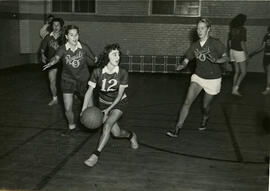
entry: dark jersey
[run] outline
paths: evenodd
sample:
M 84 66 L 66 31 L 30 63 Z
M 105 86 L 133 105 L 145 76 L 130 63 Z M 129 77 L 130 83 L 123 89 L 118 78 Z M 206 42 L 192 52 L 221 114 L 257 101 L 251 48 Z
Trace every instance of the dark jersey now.
M 224 45 L 217 39 L 216 39 L 209 37 L 203 46 L 201 46 L 199 41 L 193 43 L 187 51 L 185 57 L 189 60 L 193 60 L 191 59 L 196 58 L 196 65 L 195 74 L 196 74 L 200 77 L 206 79 L 216 79 L 221 77 L 221 65 L 219 64 L 210 62 L 207 58 L 210 55 L 215 58 L 221 58 L 224 53 L 226 53 L 226 49 Z
M 265 43 L 264 54 L 268 56 L 270 56 L 270 33 L 268 33 L 264 36 L 263 41 Z
M 246 35 L 247 37 L 247 32 L 245 27 L 240 27 L 236 28 L 232 28 L 229 34 L 229 40 L 231 40 L 231 46 L 230 48 L 234 50 L 241 51 L 243 51 L 241 44 L 241 42 L 246 42 L 247 38 Z
M 56 52 L 61 45 L 61 36 L 60 36 L 57 38 L 55 38 L 52 34 L 52 33 L 48 35 L 42 40 L 41 45 L 41 49 L 44 50 L 45 54 L 46 58 L 47 56 L 48 61 L 53 57 L 55 56 Z
M 118 94 L 119 88 L 121 86 L 128 87 L 128 72 L 124 69 L 118 67 L 117 66 L 113 72 L 109 72 L 106 66 L 102 69 L 101 68 L 97 68 L 94 70 L 88 83 L 91 87 L 95 88 L 97 85 L 99 89 L 99 101 L 104 103 L 107 104 L 111 104 L 116 98 Z M 123 99 L 127 97 L 125 93 L 124 94 L 122 98 Z
M 91 56 L 90 52 L 87 46 L 83 44 L 78 42 L 77 49 L 73 52 L 70 48 L 68 43 L 60 47 L 56 54 L 58 56 L 62 59 L 63 66 L 62 73 L 62 79 L 70 80 L 72 79 L 81 81 L 85 81 L 89 80 L 89 76 L 90 76 L 89 72 L 88 65 L 90 65 L 89 61 L 89 57 Z

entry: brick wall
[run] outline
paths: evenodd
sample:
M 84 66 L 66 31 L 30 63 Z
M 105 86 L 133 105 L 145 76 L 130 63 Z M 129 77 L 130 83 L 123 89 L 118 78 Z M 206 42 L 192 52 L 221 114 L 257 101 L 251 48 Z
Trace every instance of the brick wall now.
M 149 15 L 150 5 L 148 0 L 97 0 L 97 14 L 69 14 L 53 13 L 57 16 L 63 17 L 67 24 L 75 24 L 79 26 L 81 30 L 80 35 L 81 40 L 87 43 L 97 53 L 101 52 L 104 46 L 109 43 L 115 42 L 119 42 L 122 48 L 123 53 L 127 55 L 167 55 L 174 56 L 183 54 L 191 42 L 190 32 L 195 26 L 197 18 L 185 18 L 177 16 L 155 16 Z M 202 0 L 202 7 L 201 12 L 202 16 L 208 17 L 213 21 L 212 36 L 219 38 L 225 45 L 227 40 L 228 26 L 230 19 L 239 13 L 244 13 L 248 15 L 247 30 L 248 39 L 247 44 L 249 50 L 253 50 L 258 47 L 262 38 L 266 31 L 270 16 L 270 1 L 259 1 L 239 0 L 237 1 L 213 0 L 208 1 Z M 29 31 L 29 34 L 21 34 L 20 39 L 21 49 L 21 53 L 35 53 L 38 49 L 40 41 L 38 34 L 38 29 L 42 26 L 44 15 L 41 10 L 50 10 L 49 4 L 44 9 L 44 1 L 37 1 L 29 7 L 29 2 L 23 3 L 25 1 L 22 0 L 20 4 L 21 14 L 20 21 L 28 24 L 20 26 L 20 31 Z M 261 72 L 262 68 L 261 64 L 262 55 L 260 54 L 252 59 L 248 69 L 250 71 Z

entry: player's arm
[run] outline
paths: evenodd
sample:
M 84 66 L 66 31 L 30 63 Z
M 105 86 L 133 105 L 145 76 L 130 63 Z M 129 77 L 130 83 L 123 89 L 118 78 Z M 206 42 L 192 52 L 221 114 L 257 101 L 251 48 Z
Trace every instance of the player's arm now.
M 247 48 L 246 43 L 245 41 L 241 41 L 241 46 L 244 51 L 248 57 L 248 52 Z
M 249 57 L 251 57 L 255 55 L 264 50 L 265 46 L 265 42 L 263 40 L 261 46 L 252 52 L 250 53 Z
M 189 59 L 185 58 L 181 63 L 177 65 L 176 70 L 179 71 L 185 68 L 189 62 Z
M 90 66 L 96 65 L 98 58 L 94 53 L 90 47 L 86 44 L 85 43 L 86 47 L 86 56 L 87 64 Z
M 226 52 L 224 53 L 223 53 L 221 57 L 217 59 L 216 59 L 214 63 L 221 64 L 229 61 L 229 57 L 228 57 Z
M 83 111 L 88 107 L 90 107 L 94 105 L 93 102 L 93 92 L 94 88 L 93 87 L 89 85 L 89 87 L 85 95 L 83 104 L 81 112 L 81 115 Z
M 226 52 L 222 54 L 220 58 L 216 58 L 211 55 L 212 54 L 208 54 L 206 58 L 211 62 L 215 64 L 221 64 L 226 62 L 229 61 L 229 57 L 228 57 Z
M 47 37 L 43 39 L 41 43 L 40 48 L 41 59 L 42 63 L 46 64 L 47 60 L 47 58 L 45 54 L 45 51 L 48 47 L 48 38 Z
M 56 55 L 52 58 L 51 58 L 50 62 L 47 64 L 43 66 L 43 71 L 50 67 L 54 65 L 60 60 L 60 56 Z
M 45 50 L 43 49 L 40 50 L 41 55 L 41 59 L 42 63 L 44 63 L 45 64 L 47 60 L 47 57 L 45 55 Z

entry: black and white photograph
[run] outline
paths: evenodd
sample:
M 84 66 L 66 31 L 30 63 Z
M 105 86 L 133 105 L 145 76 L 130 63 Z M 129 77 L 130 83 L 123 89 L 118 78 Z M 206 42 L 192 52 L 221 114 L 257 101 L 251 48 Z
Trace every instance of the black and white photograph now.
M 269 165 L 270 147 L 270 0 L 0 0 L 0 36 L 3 37 L 0 43 L 0 191 L 270 191 Z

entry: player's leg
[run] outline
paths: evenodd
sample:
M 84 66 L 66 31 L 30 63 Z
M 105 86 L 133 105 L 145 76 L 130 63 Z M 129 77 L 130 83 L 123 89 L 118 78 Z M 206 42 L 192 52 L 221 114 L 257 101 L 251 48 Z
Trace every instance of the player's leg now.
M 73 103 L 73 93 L 63 93 L 63 98 L 65 110 L 65 114 L 68 122 L 68 126 L 69 130 L 75 129 L 76 127 L 74 120 Z
M 211 95 L 206 92 L 205 93 L 203 99 L 202 111 L 203 117 L 202 115 L 202 120 L 200 125 L 199 130 L 205 130 L 206 128 L 209 117 L 210 110 L 210 106 L 213 99 L 215 95 Z
M 239 86 L 237 85 L 238 83 L 238 79 L 240 75 L 240 68 L 239 63 L 235 62 L 233 62 L 234 70 L 233 82 L 232 93 L 234 95 L 239 95 L 238 88 L 239 90 Z
M 264 91 L 262 93 L 263 95 L 267 95 L 270 94 L 270 63 L 266 63 L 264 63 L 264 67 L 266 76 L 266 87 Z M 270 58 L 268 58 L 268 61 L 270 62 Z
M 112 135 L 117 138 L 125 138 L 129 139 L 131 144 L 131 148 L 136 149 L 140 148 L 138 143 L 136 134 L 134 132 L 125 130 L 120 128 L 118 124 L 119 123 L 115 123 L 111 130 Z
M 54 69 L 50 69 L 48 72 L 49 83 L 50 89 L 52 96 L 52 100 L 47 104 L 50 106 L 54 105 L 58 103 L 57 94 L 56 82 L 57 76 L 57 70 L 55 67 Z
M 246 61 L 242 61 L 244 62 L 239 62 L 240 74 L 238 79 L 236 83 L 236 86 L 239 87 L 240 87 L 241 84 L 246 75 L 247 71 L 247 65 Z
M 202 89 L 202 87 L 198 84 L 195 82 L 191 82 L 191 84 L 190 84 L 186 98 L 182 107 L 179 114 L 178 121 L 177 123 L 174 131 L 168 131 L 166 134 L 171 137 L 178 137 L 179 132 L 182 127 L 185 120 L 189 112 L 191 106 L 194 101 Z
M 111 111 L 103 126 L 103 130 L 101 136 L 100 136 L 97 148 L 91 155 L 84 163 L 88 166 L 93 167 L 97 162 L 101 152 L 107 143 L 109 139 L 111 130 L 114 125 L 122 115 L 122 111 L 116 109 Z

